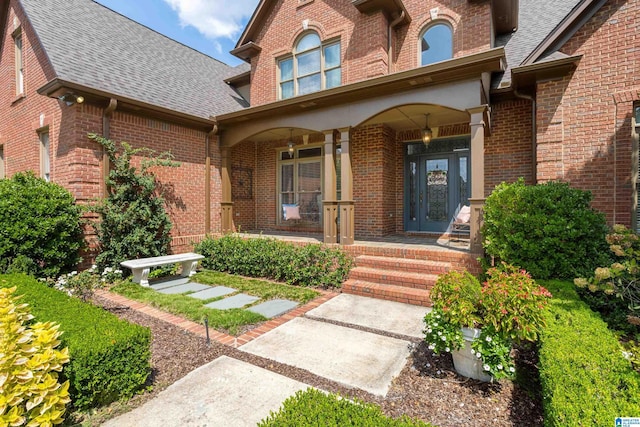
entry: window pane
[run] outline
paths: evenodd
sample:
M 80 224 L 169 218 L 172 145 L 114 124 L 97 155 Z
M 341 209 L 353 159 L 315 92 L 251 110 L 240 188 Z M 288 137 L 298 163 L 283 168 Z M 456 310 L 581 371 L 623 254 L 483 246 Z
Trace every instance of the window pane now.
M 314 33 L 311 33 L 304 36 L 298 43 L 296 47 L 296 52 L 303 52 L 320 46 L 320 39 L 318 35 Z
M 339 43 L 333 44 L 324 48 L 325 62 L 325 67 L 326 69 L 340 66 L 340 45 Z
M 330 70 L 325 73 L 325 79 L 326 89 L 335 87 L 340 86 L 341 82 L 341 69 L 339 68 L 335 68 L 337 69 Z
M 298 158 L 302 159 L 303 158 L 317 157 L 321 156 L 323 150 L 319 147 L 315 147 L 317 148 L 300 149 L 298 152 Z
M 298 79 L 298 94 L 301 95 L 321 90 L 321 81 L 320 74 L 318 73 L 313 75 L 306 77 Z
M 441 24 L 437 24 L 427 30 L 424 35 L 421 41 L 421 64 L 426 65 L 452 58 L 453 53 L 452 38 L 452 34 L 451 30 L 447 25 Z
M 294 96 L 294 85 L 293 81 L 288 81 L 290 82 L 282 83 L 281 86 L 281 98 L 284 99 L 289 98 Z
M 294 174 L 293 176 L 294 164 L 286 164 L 281 166 L 281 192 L 293 192 L 293 180 Z
M 320 191 L 321 185 L 320 179 L 321 177 L 321 165 L 320 160 L 316 162 L 302 163 L 298 163 L 298 191 L 305 192 L 311 192 Z
M 50 181 L 50 154 L 49 133 L 43 133 L 40 135 L 42 154 L 42 176 L 46 181 Z
M 293 61 L 292 59 L 288 59 L 286 60 L 280 61 L 280 80 L 284 82 L 285 81 L 294 79 L 293 78 Z
M 297 56 L 297 76 L 303 76 L 318 72 L 320 71 L 321 61 L 320 52 L 319 50 L 315 50 Z

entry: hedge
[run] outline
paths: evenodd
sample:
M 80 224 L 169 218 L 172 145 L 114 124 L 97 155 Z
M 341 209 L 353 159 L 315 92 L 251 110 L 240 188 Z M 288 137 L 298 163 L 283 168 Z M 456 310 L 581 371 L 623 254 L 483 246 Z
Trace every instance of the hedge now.
M 361 427 L 428 427 L 432 425 L 418 420 L 413 420 L 405 416 L 398 419 L 392 419 L 385 416 L 379 407 L 358 401 L 350 401 L 334 394 L 326 394 L 318 390 L 309 388 L 305 391 L 299 391 L 293 396 L 286 399 L 278 413 L 271 412 L 270 416 L 258 423 L 258 427 L 315 427 L 319 426 L 332 427 L 356 426 Z
M 16 295 L 25 295 L 21 300 L 29 304 L 32 313 L 37 321 L 53 321 L 60 324 L 60 329 L 64 331 L 61 337 L 61 347 L 69 347 L 71 361 L 64 367 L 63 376 L 70 381 L 70 393 L 74 406 L 81 410 L 110 403 L 116 400 L 130 397 L 143 386 L 150 372 L 150 329 L 121 320 L 111 313 L 54 289 L 26 275 L 0 275 L 0 287 L 17 287 Z
M 346 278 L 353 263 L 352 259 L 341 249 L 327 247 L 320 244 L 312 244 L 299 246 L 286 242 L 269 238 L 246 238 L 236 235 L 228 235 L 217 239 L 208 238 L 196 245 L 195 251 L 205 256 L 201 266 L 212 270 L 252 277 L 257 277 L 283 281 L 292 285 L 327 287 L 339 287 Z
M 630 362 L 623 357 L 617 338 L 602 319 L 580 299 L 572 283 L 560 281 L 540 281 L 553 295 L 546 317 L 546 326 L 540 337 L 540 377 L 542 389 L 545 426 L 613 425 L 616 417 L 637 417 L 640 413 L 640 375 L 632 369 Z

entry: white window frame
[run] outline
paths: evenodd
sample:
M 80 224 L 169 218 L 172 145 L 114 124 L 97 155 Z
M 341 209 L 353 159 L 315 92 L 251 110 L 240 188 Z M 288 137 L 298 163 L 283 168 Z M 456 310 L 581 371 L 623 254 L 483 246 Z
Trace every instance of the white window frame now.
M 320 52 L 321 61 L 319 73 L 321 77 L 321 90 L 327 89 L 326 78 L 327 72 L 342 68 L 342 61 L 341 40 L 335 38 L 325 41 L 321 41 L 318 47 L 306 50 L 301 52 L 297 52 L 297 47 L 300 41 L 306 36 L 310 34 L 315 34 L 319 37 L 318 33 L 312 32 L 304 32 L 297 40 L 291 53 L 277 60 L 277 71 L 278 99 L 288 99 L 289 97 L 284 98 L 282 89 L 283 83 L 293 82 L 293 94 L 291 97 L 295 97 L 299 95 L 299 79 L 310 76 L 317 73 L 302 75 L 298 75 L 298 70 L 296 57 L 301 54 L 306 54 L 314 50 L 318 49 Z M 325 49 L 337 45 L 340 52 L 340 60 L 338 65 L 327 68 L 325 64 Z M 281 64 L 290 60 L 292 63 L 292 79 L 282 80 Z M 340 72 L 340 82 L 337 86 L 342 86 L 342 72 Z
M 45 181 L 50 182 L 51 180 L 51 160 L 50 139 L 49 130 L 47 129 L 38 133 L 40 152 L 40 156 L 41 176 Z
M 292 159 L 281 160 L 282 154 L 288 151 L 287 149 L 278 150 L 277 155 L 277 194 L 277 225 L 293 225 L 283 219 L 283 211 L 282 207 L 283 203 L 282 179 L 282 165 L 293 165 L 293 203 L 300 204 L 300 195 L 308 192 L 299 190 L 299 182 L 298 177 L 300 164 L 319 163 L 320 167 L 320 176 L 319 180 L 320 192 L 315 191 L 311 192 L 320 196 L 321 201 L 324 194 L 324 168 L 323 155 L 324 153 L 323 144 L 310 144 L 297 147 L 294 147 L 294 155 Z M 306 149 L 316 149 L 320 147 L 320 155 L 312 157 L 299 158 L 299 152 Z M 322 206 L 319 202 L 319 219 L 317 225 L 322 227 Z M 317 224 L 314 222 L 309 222 L 309 224 Z
M 14 43 L 15 57 L 15 74 L 16 96 L 20 96 L 24 94 L 24 57 L 23 40 L 21 28 L 17 28 L 12 35 Z

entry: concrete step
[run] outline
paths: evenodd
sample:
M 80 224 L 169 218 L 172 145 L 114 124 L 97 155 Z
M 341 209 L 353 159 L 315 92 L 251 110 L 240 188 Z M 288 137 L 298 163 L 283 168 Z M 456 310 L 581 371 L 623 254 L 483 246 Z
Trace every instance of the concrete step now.
M 444 261 L 420 260 L 380 256 L 362 255 L 355 258 L 356 266 L 363 267 L 407 272 L 433 274 L 442 274 L 452 269 L 452 263 Z
M 410 288 L 424 289 L 426 290 L 431 288 L 437 279 L 438 274 L 430 274 L 390 270 L 386 270 L 377 268 L 363 267 L 357 267 L 352 269 L 349 275 L 350 279 L 375 283 L 386 285 L 392 285 Z
M 376 283 L 349 278 L 342 286 L 342 290 L 344 293 L 369 297 L 386 300 L 400 302 L 414 305 L 418 305 L 428 307 L 432 305 L 429 297 L 429 291 L 425 289 L 410 288 L 408 287 Z

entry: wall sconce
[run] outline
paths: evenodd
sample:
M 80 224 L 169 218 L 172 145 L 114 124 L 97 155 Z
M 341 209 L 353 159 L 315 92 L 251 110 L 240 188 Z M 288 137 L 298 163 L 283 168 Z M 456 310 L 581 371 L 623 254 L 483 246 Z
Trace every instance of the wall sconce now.
M 427 146 L 428 146 L 432 140 L 433 134 L 432 130 L 429 128 L 428 123 L 428 118 L 429 114 L 425 114 L 425 129 L 422 130 L 422 141 L 426 147 Z
M 292 139 L 292 133 L 293 129 L 291 127 L 290 130 L 290 137 L 287 145 L 289 153 L 293 154 L 295 145 Z
M 79 95 L 76 95 L 72 93 L 68 93 L 58 97 L 59 100 L 64 102 L 67 106 L 70 106 L 76 104 L 80 104 L 84 102 L 84 97 Z

